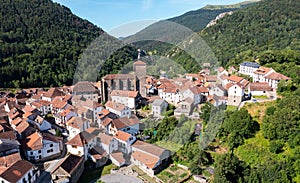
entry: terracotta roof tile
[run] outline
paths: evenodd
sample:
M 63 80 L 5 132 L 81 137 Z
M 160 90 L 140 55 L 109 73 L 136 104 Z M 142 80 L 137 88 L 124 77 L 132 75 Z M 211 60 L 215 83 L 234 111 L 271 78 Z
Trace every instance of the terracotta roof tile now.
M 125 141 L 130 140 L 128 139 L 132 136 L 128 133 L 124 132 L 120 130 L 118 130 L 114 137 L 117 139 L 127 142 Z
M 95 136 L 85 131 L 82 131 L 66 143 L 66 144 L 70 145 L 74 145 L 83 147 L 86 144 L 91 141 L 95 138 Z
M 66 171 L 67 173 L 71 175 L 78 167 L 84 160 L 84 157 L 80 157 L 72 154 L 70 154 L 67 156 L 61 161 L 60 162 L 57 166 L 54 171 L 55 171 L 60 167 Z M 53 173 L 52 171 L 51 173 Z
M 43 139 L 42 135 L 40 133 L 36 132 L 32 134 L 27 137 L 26 138 L 24 141 L 25 145 L 24 147 L 29 150 L 35 150 L 42 149 L 43 147 L 42 139 Z
M 125 105 L 111 101 L 107 101 L 105 105 L 106 107 L 111 108 L 115 110 L 120 111 L 124 110 L 126 107 Z
M 21 160 L 21 157 L 19 152 L 15 152 L 15 153 L 0 157 L 0 166 L 10 167 L 12 165 L 18 161 Z
M 244 78 L 234 75 L 231 75 L 228 79 L 228 80 L 233 81 L 237 83 L 242 81 Z
M 162 153 L 166 151 L 167 150 L 163 148 L 155 145 L 151 144 L 138 140 L 132 145 L 135 148 L 148 153 L 157 157 L 159 157 Z
M 272 87 L 271 86 L 270 87 L 268 83 L 264 82 L 258 82 L 256 83 L 250 83 L 250 84 L 249 86 L 251 91 L 272 91 Z
M 93 93 L 97 93 L 97 89 L 91 82 L 85 81 L 80 82 L 76 83 L 73 87 L 73 92 L 82 92 Z
M 114 90 L 111 92 L 111 96 L 118 96 L 123 97 L 136 98 L 138 95 L 138 91 L 132 91 L 118 90 Z
M 272 72 L 273 69 L 271 68 L 260 66 L 257 70 L 253 72 L 255 74 L 264 75 L 270 72 Z
M 64 96 L 65 94 L 63 92 L 56 88 L 51 88 L 43 95 L 44 97 L 53 98 L 59 96 Z
M 8 131 L 0 133 L 0 138 L 2 139 L 17 140 L 16 133 L 12 130 L 10 131 Z
M 121 79 L 133 79 L 136 77 L 134 75 L 128 74 L 110 74 L 103 77 L 104 80 Z
M 113 137 L 104 133 L 100 133 L 98 136 L 100 139 L 101 143 L 108 145 L 111 141 L 112 141 Z
M 273 72 L 265 76 L 265 78 L 275 80 L 279 80 L 277 81 L 284 80 L 290 80 L 292 79 L 286 76 L 276 72 Z
M 15 183 L 16 182 L 20 181 L 21 178 L 29 171 L 35 167 L 29 162 L 24 160 L 19 160 L 10 167 L 0 175 L 2 178 L 9 182 Z
M 101 159 L 106 156 L 108 155 L 104 149 L 97 145 L 95 146 L 90 150 L 89 154 L 94 158 L 97 160 Z
M 137 61 L 132 64 L 137 65 L 146 65 L 146 63 L 140 60 Z
M 113 152 L 115 153 L 111 153 L 110 156 L 114 159 L 120 164 L 126 163 L 124 162 L 127 160 L 124 159 L 123 154 L 122 152 Z
M 25 106 L 22 110 L 26 113 L 27 112 L 31 112 L 35 109 L 29 105 L 25 105 Z
M 137 160 L 141 162 L 145 165 L 150 169 L 156 168 L 155 167 L 155 165 L 159 162 L 159 158 L 155 156 L 152 156 L 148 154 L 138 151 L 134 151 L 136 152 L 133 152 L 132 157 Z

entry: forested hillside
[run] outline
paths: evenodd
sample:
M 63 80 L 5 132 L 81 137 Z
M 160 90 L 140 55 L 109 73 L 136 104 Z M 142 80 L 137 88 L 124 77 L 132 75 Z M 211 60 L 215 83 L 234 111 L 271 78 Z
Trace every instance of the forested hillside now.
M 0 62 L 1 78 L 0 87 L 23 87 L 46 86 L 55 86 L 67 84 L 68 85 L 72 84 L 74 72 L 81 55 L 87 46 L 98 37 L 104 33 L 102 29 L 96 26 L 91 23 L 76 16 L 66 7 L 48 0 L 0 0 Z M 126 56 L 125 61 L 133 59 L 133 52 L 129 52 L 130 54 Z M 112 59 L 119 60 L 115 57 L 110 58 Z
M 202 31 L 198 33 L 212 49 L 221 65 L 226 66 L 237 65 L 240 63 L 246 61 L 259 61 L 261 65 L 265 65 L 274 68 L 275 70 L 293 78 L 295 83 L 299 83 L 300 73 L 300 28 L 300 1 L 280 0 L 263 0 L 259 2 L 251 4 L 244 8 L 236 11 L 231 16 L 226 16 L 222 19 L 218 20 L 216 25 L 206 28 Z M 189 59 L 190 56 L 182 51 L 172 50 L 166 54 L 168 55 L 172 55 L 172 59 L 178 62 Z
M 235 58 L 239 59 L 241 61 L 243 60 L 245 55 L 255 56 L 260 52 L 270 50 L 282 50 L 286 49 L 291 50 L 300 50 L 300 5 L 300 1 L 282 0 L 263 0 L 263 1 L 250 5 L 247 7 L 236 11 L 233 15 L 224 17 L 224 18 L 218 21 L 217 25 L 208 28 L 201 32 L 200 34 L 203 38 L 211 47 L 220 61 L 225 65 L 230 61 Z
M 130 36 L 126 38 L 123 38 L 126 40 L 131 38 L 129 37 L 137 37 L 140 35 L 144 35 L 157 34 L 161 29 L 165 29 L 166 26 L 168 26 L 168 21 L 176 23 L 181 25 L 189 29 L 194 32 L 198 32 L 202 30 L 207 26 L 210 21 L 215 19 L 218 15 L 222 13 L 236 10 L 242 7 L 230 7 L 224 6 L 220 8 L 213 9 L 214 6 L 210 6 L 208 7 L 207 7 L 192 11 L 190 11 L 182 15 L 164 20 L 155 23 L 147 27 L 135 35 Z M 170 50 L 170 49 L 175 46 L 170 44 L 151 40 L 147 41 L 142 41 L 134 43 L 134 45 L 147 51 L 155 51 L 157 55 L 158 54 L 163 54 Z

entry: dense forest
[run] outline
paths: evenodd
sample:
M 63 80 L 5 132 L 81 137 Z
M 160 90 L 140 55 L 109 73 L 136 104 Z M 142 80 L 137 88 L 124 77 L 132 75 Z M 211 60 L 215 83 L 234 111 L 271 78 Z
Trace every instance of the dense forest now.
M 1 78 L 0 87 L 21 87 L 48 86 L 71 85 L 73 81 L 73 77 L 78 63 L 84 50 L 98 37 L 105 32 L 91 23 L 76 16 L 66 7 L 48 0 L 0 0 L 0 62 Z M 128 47 L 123 49 L 116 54 L 122 56 L 110 56 L 110 63 L 118 59 L 132 60 L 136 54 L 136 50 L 130 51 L 134 49 Z M 119 53 L 124 51 L 124 55 Z M 111 36 L 110 39 L 116 39 Z M 89 49 L 93 51 L 98 49 Z M 107 68 L 106 64 L 103 68 Z M 108 72 L 106 70 L 103 74 Z M 97 75 L 93 77 L 97 78 Z
M 280 50 L 296 50 L 295 52 L 299 55 L 300 41 L 300 31 L 299 29 L 300 25 L 299 18 L 300 2 L 298 1 L 282 0 L 263 0 L 263 1 L 249 5 L 248 7 L 236 11 L 233 15 L 224 17 L 217 22 L 217 25 L 207 28 L 199 34 L 211 46 L 219 60 L 224 65 L 229 64 L 232 59 L 236 58 L 242 61 L 245 55 L 251 52 L 253 56 L 252 61 L 257 54 L 263 51 Z

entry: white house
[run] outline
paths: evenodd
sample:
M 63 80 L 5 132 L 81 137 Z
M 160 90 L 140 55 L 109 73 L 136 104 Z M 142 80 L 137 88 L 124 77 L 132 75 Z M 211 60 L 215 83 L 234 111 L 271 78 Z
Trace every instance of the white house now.
M 102 133 L 101 132 L 98 136 L 99 138 L 99 142 L 101 147 L 109 154 L 113 153 L 111 152 L 117 151 L 118 147 L 118 142 L 113 136 Z
M 62 144 L 62 138 L 57 137 L 52 135 L 48 133 L 42 133 L 36 132 L 26 137 L 26 139 L 22 142 L 26 158 L 31 161 L 39 161 L 51 158 L 53 158 L 60 155 L 63 147 Z
M 132 150 L 131 149 L 131 145 L 136 141 L 136 137 L 130 134 L 119 130 L 114 136 L 114 137 L 118 142 L 118 151 L 122 152 L 126 154 L 130 154 Z
M 131 162 L 136 165 L 146 173 L 152 177 L 157 173 L 163 169 L 168 166 L 171 153 L 169 150 L 162 148 L 158 146 L 141 141 L 137 140 L 132 146 L 132 149 Z
M 275 93 L 270 85 L 269 87 L 269 84 L 265 82 L 261 83 L 259 82 L 255 82 L 257 83 L 250 83 L 249 87 L 248 88 L 248 92 L 251 93 L 252 96 L 274 96 L 276 92 Z
M 228 88 L 228 105 L 235 106 L 237 106 L 243 101 L 245 93 L 245 89 L 242 84 L 238 83 L 232 84 L 234 83 L 231 83 L 227 84 L 226 88 Z
M 151 114 L 156 117 L 160 117 L 164 110 L 165 112 L 168 106 L 168 104 L 165 100 L 161 99 L 155 99 L 151 105 Z
M 34 116 L 34 118 L 30 118 L 30 116 L 28 117 L 27 122 L 33 125 L 38 129 L 41 131 L 43 131 L 50 130 L 51 128 L 51 124 L 42 117 L 38 115 L 33 114 L 32 116 Z
M 158 81 L 158 85 L 160 85 L 156 88 L 158 89 L 158 94 L 160 98 L 165 100 L 169 103 L 176 105 L 177 105 L 177 103 L 181 101 L 182 97 L 180 91 L 174 83 L 167 79 L 162 79 Z
M 69 137 L 67 138 L 71 139 L 81 132 L 82 131 L 84 131 L 90 127 L 90 124 L 88 120 L 84 118 L 78 117 L 73 117 L 66 122 L 66 127 L 68 131 L 69 135 Z
M 41 115 L 45 115 L 49 113 L 49 111 L 50 113 L 52 109 L 51 104 L 51 102 L 44 100 L 38 100 L 40 101 L 33 102 L 32 101 L 31 106 L 37 109 L 41 112 Z
M 77 99 L 75 96 L 72 101 L 73 105 L 77 106 L 81 106 L 82 107 L 90 110 L 92 115 L 92 117 L 91 115 L 92 121 L 93 123 L 97 123 L 98 117 L 98 113 L 102 111 L 103 109 L 103 108 L 102 104 L 97 102 L 97 101 L 90 100 L 90 99 L 83 100 Z
M 223 96 L 227 96 L 227 91 L 222 85 L 218 84 L 213 86 L 212 86 L 209 92 L 210 92 L 210 95 Z
M 283 80 L 286 81 L 290 80 L 292 79 L 286 76 L 276 72 L 271 68 L 263 67 L 259 67 L 253 74 L 253 82 L 266 82 L 273 88 L 277 88 L 278 83 Z
M 192 86 L 194 87 L 191 87 L 187 89 L 182 92 L 183 99 L 190 98 L 193 100 L 193 105 L 196 105 L 201 103 L 201 95 L 202 97 L 200 89 L 196 86 Z
M 138 91 L 134 91 L 120 90 L 113 90 L 110 95 L 113 102 L 122 104 L 129 107 L 129 108 L 134 109 L 137 107 L 137 103 L 138 101 L 139 95 Z
M 253 72 L 253 82 L 266 82 L 265 77 L 265 76 L 274 72 L 275 72 L 272 68 L 264 67 L 263 66 L 259 67 L 256 71 Z
M 25 160 L 20 160 L 16 162 L 11 166 L 0 174 L 0 182 L 3 183 L 17 183 L 32 182 L 36 182 L 40 175 L 40 172 L 38 168 L 33 165 L 29 162 Z
M 71 139 L 66 143 L 68 152 L 74 155 L 80 156 L 84 156 L 84 159 L 87 160 L 88 158 L 88 152 L 96 145 L 97 141 L 97 140 L 96 136 L 85 131 L 83 131 L 81 132 Z
M 120 117 L 129 117 L 131 114 L 131 109 L 129 107 L 119 103 L 116 103 L 112 101 L 108 101 L 105 105 L 108 110 L 113 113 L 119 116 Z
M 244 62 L 240 64 L 239 67 L 239 73 L 242 74 L 252 76 L 254 71 L 255 71 L 261 66 L 258 63 L 254 62 Z

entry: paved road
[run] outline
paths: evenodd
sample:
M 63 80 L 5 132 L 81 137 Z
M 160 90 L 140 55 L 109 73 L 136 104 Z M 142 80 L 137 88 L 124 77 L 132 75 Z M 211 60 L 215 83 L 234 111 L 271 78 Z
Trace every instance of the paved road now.
M 106 175 L 102 177 L 101 176 L 101 180 L 105 182 L 106 183 L 143 183 L 143 181 L 135 177 L 121 174 L 119 173 L 115 173 L 107 175 Z

